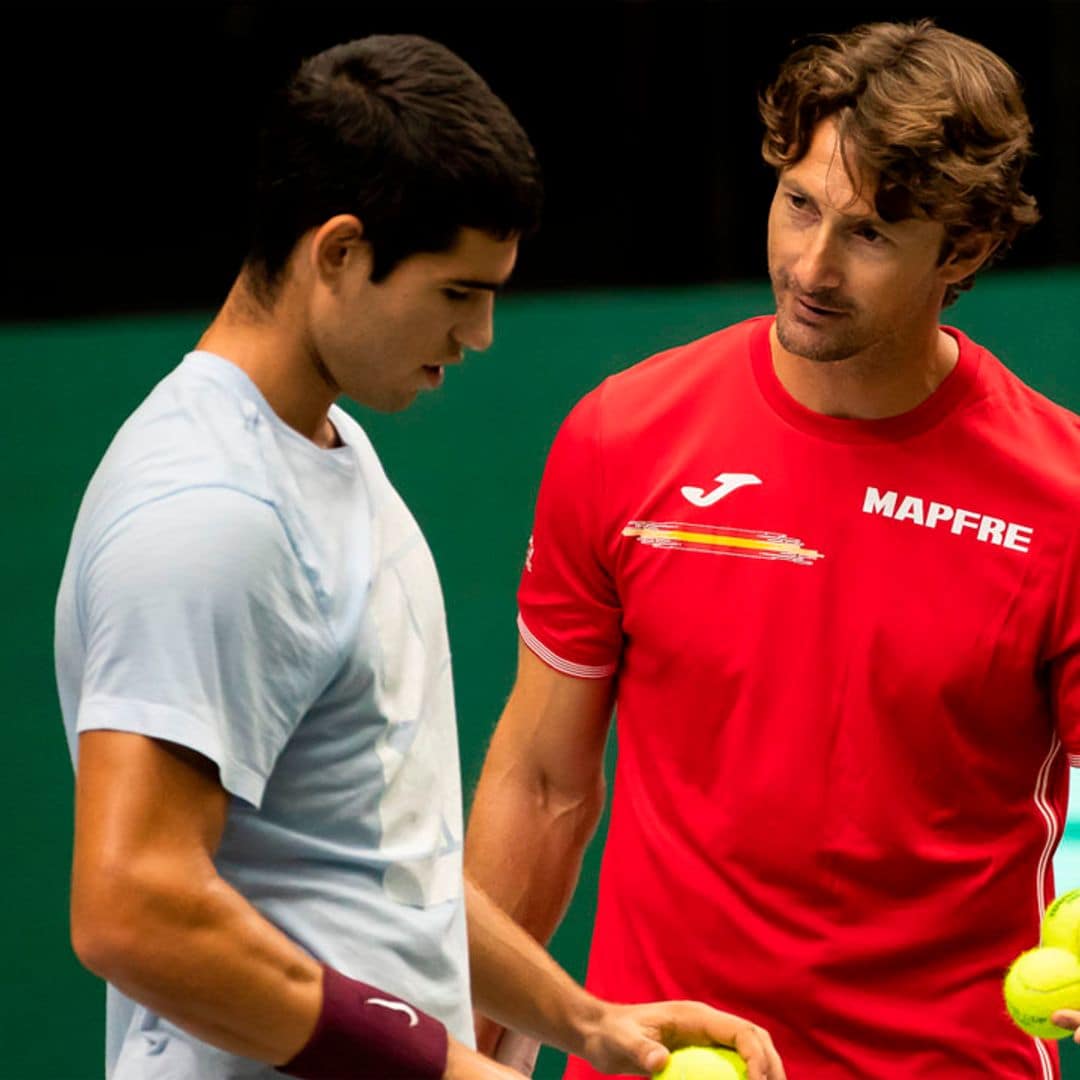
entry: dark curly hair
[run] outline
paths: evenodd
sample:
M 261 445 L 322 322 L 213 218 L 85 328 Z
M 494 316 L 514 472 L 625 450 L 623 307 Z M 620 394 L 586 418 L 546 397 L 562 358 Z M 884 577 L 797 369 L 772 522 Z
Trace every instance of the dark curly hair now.
M 836 121 L 845 168 L 854 179 L 853 160 L 878 176 L 875 210 L 887 222 L 920 215 L 943 224 L 947 235 L 942 259 L 974 235 L 989 235 L 994 242 L 994 258 L 1001 256 L 1021 230 L 1039 220 L 1034 198 L 1021 188 L 1021 174 L 1030 155 L 1031 126 L 1015 73 L 1002 59 L 982 45 L 942 29 L 928 19 L 909 24 L 869 23 L 842 35 L 823 37 L 791 54 L 774 82 L 759 96 L 759 107 L 766 129 L 761 150 L 766 161 L 780 171 L 800 160 L 807 152 L 815 126 L 827 117 Z M 973 284 L 973 275 L 948 288 L 945 305 Z

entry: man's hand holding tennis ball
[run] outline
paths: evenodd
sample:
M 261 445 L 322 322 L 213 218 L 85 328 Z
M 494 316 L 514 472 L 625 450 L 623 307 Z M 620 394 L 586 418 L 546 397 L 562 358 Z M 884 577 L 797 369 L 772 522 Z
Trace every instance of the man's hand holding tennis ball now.
M 578 1053 L 600 1072 L 615 1074 L 652 1074 L 662 1080 L 787 1080 L 783 1065 L 767 1031 L 738 1017 L 714 1009 L 697 1002 L 669 1001 L 644 1004 L 605 1006 L 594 1036 L 586 1036 L 584 1047 Z M 682 1043 L 667 1053 L 664 1047 Z
M 1071 1030 L 1074 1040 L 1080 1043 L 1080 888 L 1057 897 L 1047 910 L 1042 922 L 1039 945 L 1022 953 L 1011 965 L 1004 981 L 1004 995 L 1009 1014 L 1020 1029 L 1038 1038 L 1051 1039 L 1065 1038 Z

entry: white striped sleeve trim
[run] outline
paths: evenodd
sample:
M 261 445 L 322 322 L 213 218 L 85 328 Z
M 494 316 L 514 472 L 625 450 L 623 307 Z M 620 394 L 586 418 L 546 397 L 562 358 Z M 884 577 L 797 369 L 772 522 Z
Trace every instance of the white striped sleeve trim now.
M 615 673 L 617 667 L 616 663 L 592 666 L 573 663 L 560 657 L 543 644 L 528 628 L 519 612 L 517 620 L 518 629 L 524 643 L 543 661 L 554 669 L 571 676 L 588 679 L 605 678 Z
M 1068 762 L 1071 767 L 1076 768 L 1080 768 L 1080 754 L 1068 754 Z

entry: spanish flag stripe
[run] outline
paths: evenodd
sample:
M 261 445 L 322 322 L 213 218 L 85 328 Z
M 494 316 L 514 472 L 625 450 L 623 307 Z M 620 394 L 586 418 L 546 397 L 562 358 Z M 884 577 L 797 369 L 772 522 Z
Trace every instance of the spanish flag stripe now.
M 728 547 L 763 551 L 784 554 L 801 555 L 805 557 L 817 557 L 818 553 L 804 548 L 800 544 L 769 541 L 750 537 L 730 536 L 694 532 L 685 530 L 650 528 L 637 528 L 627 527 L 624 531 L 624 535 L 649 540 L 672 540 L 709 546 Z

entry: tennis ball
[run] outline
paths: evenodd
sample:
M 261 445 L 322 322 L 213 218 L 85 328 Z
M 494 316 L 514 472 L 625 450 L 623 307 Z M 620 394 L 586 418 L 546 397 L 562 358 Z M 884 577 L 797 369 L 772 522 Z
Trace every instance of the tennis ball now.
M 1003 989 L 1007 1009 L 1014 1022 L 1028 1034 L 1044 1039 L 1061 1039 L 1073 1033 L 1050 1022 L 1051 1013 L 1064 1008 L 1080 1009 L 1080 959 L 1068 950 L 1052 947 L 1040 947 L 1025 951 L 1014 961 L 1005 977 Z
M 672 1052 L 664 1069 L 654 1075 L 653 1080 L 746 1080 L 748 1074 L 744 1060 L 735 1050 L 719 1047 L 686 1047 Z
M 1040 942 L 1044 946 L 1061 948 L 1080 954 L 1080 889 L 1074 889 L 1056 898 L 1047 910 L 1042 922 Z

